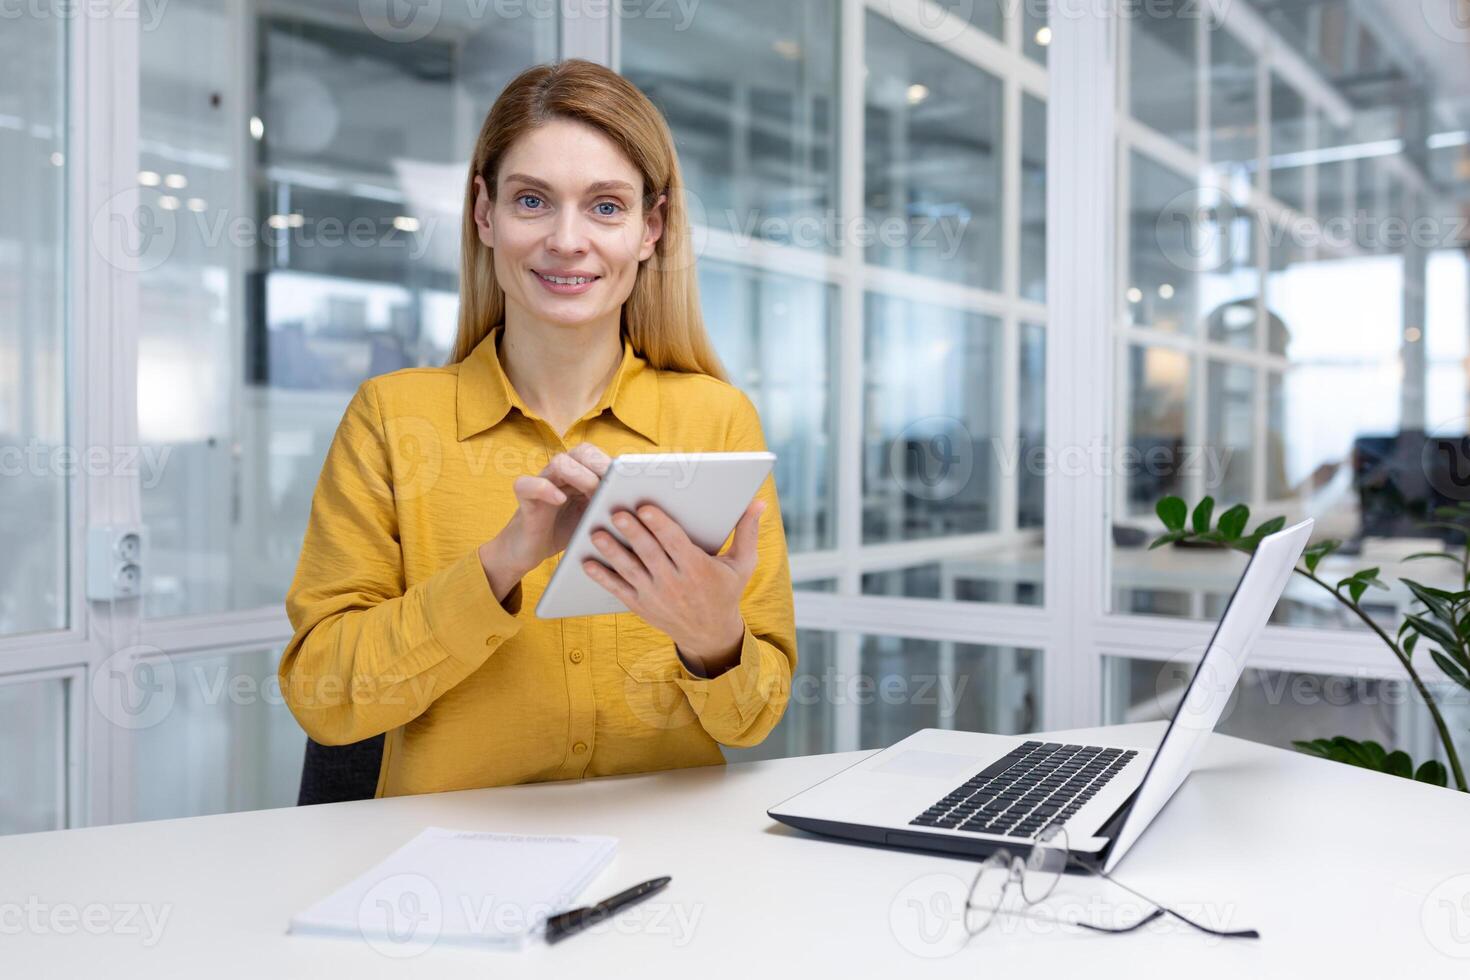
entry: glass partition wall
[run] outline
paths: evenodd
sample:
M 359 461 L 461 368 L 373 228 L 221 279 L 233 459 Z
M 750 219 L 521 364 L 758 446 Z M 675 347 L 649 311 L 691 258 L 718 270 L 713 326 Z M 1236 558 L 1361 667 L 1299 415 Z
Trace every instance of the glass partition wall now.
M 1220 616 L 1245 557 L 1198 549 L 1145 550 L 1159 526 L 1152 508 L 1166 494 L 1251 508 L 1251 527 L 1271 516 L 1315 519 L 1314 542 L 1342 542 L 1316 571 L 1329 584 L 1370 566 L 1388 588 L 1370 590 L 1362 602 L 1369 617 L 1392 634 L 1416 602 L 1403 577 L 1458 592 L 1459 563 L 1414 558 L 1415 553 L 1460 553 L 1465 535 L 1432 523 L 1438 510 L 1467 499 L 1459 476 L 1467 430 L 1467 342 L 1470 332 L 1466 66 L 1462 38 L 1429 35 L 1417 42 L 1413 13 L 1372 3 L 1238 3 L 1192 20 L 1138 17 L 1122 25 L 1119 81 L 1116 429 L 1134 465 L 1112 482 L 1113 547 L 1108 596 L 1113 611 L 1204 622 Z M 1343 734 L 1429 754 L 1427 716 L 1389 650 L 1331 590 L 1295 575 L 1271 620 L 1328 644 L 1327 630 L 1355 634 L 1348 652 L 1326 654 L 1309 670 L 1248 669 L 1223 730 L 1276 743 Z M 1109 657 L 1103 671 L 1108 720 L 1159 718 L 1187 678 L 1173 658 Z M 1456 732 L 1465 737 L 1466 689 L 1437 684 Z
M 1409 601 L 1397 573 L 1441 583 L 1450 563 L 1405 560 L 1458 540 L 1416 526 L 1429 507 L 1460 499 L 1453 452 L 1465 432 L 1470 304 L 1463 219 L 1470 185 L 1463 37 L 1398 32 L 1386 2 L 1109 5 L 1047 14 L 1047 5 L 906 0 L 706 0 L 694 7 L 622 4 L 424 5 L 395 12 L 375 3 L 182 0 L 130 21 L 19 17 L 0 35 L 0 195 L 11 218 L 0 230 L 0 408 L 10 574 L 0 595 L 0 833 L 290 804 L 304 740 L 274 686 L 273 665 L 290 632 L 282 610 L 322 456 L 350 394 L 365 376 L 444 361 L 456 319 L 459 198 L 471 143 L 495 94 L 526 65 L 576 55 L 614 65 L 667 115 L 688 181 L 705 321 L 734 382 L 755 400 L 773 451 L 796 588 L 800 659 L 787 718 L 763 746 L 726 753 L 732 761 L 883 746 L 925 725 L 1013 733 L 1167 715 L 1240 571 L 1240 555 L 1145 545 L 1161 529 L 1152 508 L 1164 494 L 1318 521 L 1319 536 L 1343 540 L 1324 577 L 1376 565 L 1390 589 L 1371 592 L 1370 617 L 1394 625 Z M 1304 579 L 1291 584 L 1222 728 L 1271 743 L 1343 733 L 1433 755 L 1425 714 L 1375 635 Z M 89 585 L 88 535 L 96 528 L 140 528 L 147 537 L 137 594 L 113 598 Z

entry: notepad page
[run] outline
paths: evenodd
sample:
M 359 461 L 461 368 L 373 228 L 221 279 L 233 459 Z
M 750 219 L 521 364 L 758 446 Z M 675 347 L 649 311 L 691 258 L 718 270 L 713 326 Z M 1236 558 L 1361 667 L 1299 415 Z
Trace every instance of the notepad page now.
M 496 946 L 519 946 L 548 916 L 575 906 L 578 896 L 614 857 L 617 838 L 597 836 L 533 836 L 428 828 L 366 873 L 292 918 L 290 932 L 359 936 L 373 943 L 430 945 L 438 942 Z

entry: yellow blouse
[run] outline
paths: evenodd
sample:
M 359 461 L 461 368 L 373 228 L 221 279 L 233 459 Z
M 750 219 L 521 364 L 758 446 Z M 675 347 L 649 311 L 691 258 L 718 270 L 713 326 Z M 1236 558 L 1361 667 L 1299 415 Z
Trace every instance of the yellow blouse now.
M 738 665 L 711 680 L 687 670 L 669 637 L 630 612 L 540 621 L 532 611 L 562 555 L 546 560 L 497 603 L 476 551 L 502 529 L 515 511 L 514 478 L 539 473 L 552 456 L 588 440 L 611 455 L 659 451 L 756 451 L 766 449 L 758 413 L 743 391 L 709 376 L 654 369 L 624 340 L 623 361 L 599 403 L 562 436 L 521 401 L 499 363 L 496 327 L 460 365 L 399 370 L 364 382 L 351 399 L 326 457 L 286 606 L 294 631 L 278 667 L 284 698 L 307 734 L 322 744 L 345 744 L 387 732 L 377 791 L 379 797 L 723 763 L 719 745 L 748 746 L 762 742 L 785 711 L 797 658 L 790 567 L 773 475 L 763 483 L 757 566 L 740 602 L 746 628 Z

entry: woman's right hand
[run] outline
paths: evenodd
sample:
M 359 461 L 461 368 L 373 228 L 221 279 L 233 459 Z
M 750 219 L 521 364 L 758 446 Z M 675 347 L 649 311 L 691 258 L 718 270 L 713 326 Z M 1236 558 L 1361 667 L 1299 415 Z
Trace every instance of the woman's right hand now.
M 517 477 L 512 487 L 518 501 L 517 511 L 497 536 L 481 547 L 479 555 L 499 599 L 503 599 L 517 581 L 548 558 L 563 551 L 611 461 L 611 457 L 591 443 L 582 443 L 571 450 L 554 456 L 538 475 Z

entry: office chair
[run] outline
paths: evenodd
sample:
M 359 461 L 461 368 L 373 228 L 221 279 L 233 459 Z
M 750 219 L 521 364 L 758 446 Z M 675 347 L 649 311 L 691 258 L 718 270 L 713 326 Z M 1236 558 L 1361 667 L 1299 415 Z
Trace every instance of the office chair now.
M 303 806 L 374 798 L 376 790 L 385 737 L 381 734 L 359 742 L 340 746 L 326 746 L 307 738 L 298 802 L 298 806 Z

